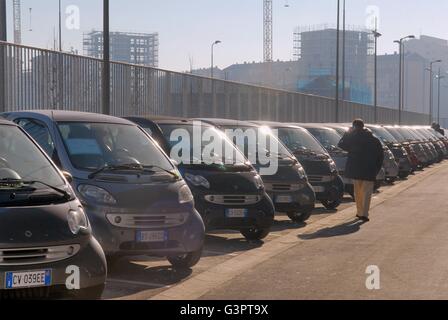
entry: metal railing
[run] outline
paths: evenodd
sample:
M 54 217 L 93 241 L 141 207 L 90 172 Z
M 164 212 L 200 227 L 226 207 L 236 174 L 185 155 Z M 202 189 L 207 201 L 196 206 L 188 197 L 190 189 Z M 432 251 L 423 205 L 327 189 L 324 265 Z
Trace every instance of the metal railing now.
M 336 113 L 334 99 L 221 80 L 141 66 L 111 62 L 111 98 L 110 113 L 117 116 L 138 115 L 146 114 L 191 117 L 209 117 L 230 118 L 244 120 L 267 120 L 287 122 L 334 122 Z M 82 111 L 102 113 L 102 60 L 76 55 L 8 43 L 0 42 L 0 77 L 4 76 L 4 80 L 0 78 L 0 96 L 4 90 L 4 97 L 0 97 L 0 111 L 47 109 Z M 369 122 L 374 122 L 374 107 L 350 102 L 341 102 L 339 117 L 345 123 L 359 117 Z M 389 108 L 379 107 L 378 112 L 378 122 L 386 124 L 398 123 L 398 111 Z M 408 112 L 403 112 L 403 124 L 427 124 L 428 116 L 423 114 Z

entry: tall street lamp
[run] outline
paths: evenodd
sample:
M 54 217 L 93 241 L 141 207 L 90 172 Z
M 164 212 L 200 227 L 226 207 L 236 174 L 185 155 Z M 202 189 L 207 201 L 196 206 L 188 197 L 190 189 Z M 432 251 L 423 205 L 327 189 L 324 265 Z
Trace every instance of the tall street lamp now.
M 430 74 L 430 102 L 429 121 L 430 125 L 433 121 L 433 80 L 434 76 L 433 75 L 433 65 L 437 63 L 441 63 L 442 61 L 443 60 L 439 59 L 430 62 L 430 67 L 428 70 Z
M 110 52 L 110 35 L 109 12 L 109 0 L 103 0 L 103 76 L 102 81 L 103 99 L 102 112 L 107 115 L 110 114 Z
M 62 11 L 61 0 L 59 0 L 59 22 L 58 20 L 59 28 L 59 36 L 58 34 L 59 40 L 59 51 L 62 52 Z
M 336 48 L 336 86 L 335 107 L 335 122 L 338 123 L 339 121 L 339 89 L 340 91 L 339 84 L 339 79 L 340 65 L 339 67 L 340 59 L 340 28 L 340 0 L 337 0 L 337 28 L 336 43 L 337 41 Z
M 378 93 L 377 86 L 377 75 L 378 71 L 377 66 L 378 50 L 377 52 L 378 46 L 378 39 L 383 35 L 380 33 L 376 31 L 378 30 L 373 31 L 373 33 L 375 40 L 375 48 L 374 67 L 374 108 L 375 116 L 374 114 L 375 119 L 375 123 L 378 123 L 378 108 L 377 91 Z
M 6 82 L 5 61 L 5 55 L 6 51 L 4 46 L 0 46 L 0 112 L 6 111 L 6 91 L 5 86 Z M 7 21 L 6 4 L 6 0 L 0 0 L 0 41 L 7 41 Z
M 437 123 L 440 124 L 440 113 L 441 95 L 441 80 L 445 79 L 447 77 L 441 75 L 441 68 L 439 68 L 437 77 L 438 83 L 438 106 L 437 119 Z
M 415 39 L 415 35 L 411 35 L 404 37 L 399 40 L 393 42 L 399 44 L 399 101 L 398 105 L 399 109 L 399 124 L 401 125 L 402 121 L 403 99 L 403 79 L 404 57 L 403 42 L 408 39 Z
M 211 77 L 213 80 L 214 76 L 214 46 L 223 43 L 219 40 L 218 40 L 214 42 L 213 42 L 211 46 Z

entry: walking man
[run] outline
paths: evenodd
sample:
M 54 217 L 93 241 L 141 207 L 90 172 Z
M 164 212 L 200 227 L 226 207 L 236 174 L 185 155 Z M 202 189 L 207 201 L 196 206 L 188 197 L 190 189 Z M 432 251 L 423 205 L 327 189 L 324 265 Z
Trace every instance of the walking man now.
M 364 222 L 368 222 L 370 206 L 375 184 L 376 178 L 382 167 L 384 159 L 384 150 L 379 140 L 373 136 L 372 132 L 365 128 L 363 120 L 359 119 L 353 122 L 353 125 L 349 132 L 346 133 L 339 143 L 339 147 L 348 152 L 348 159 L 345 174 L 346 178 L 354 180 L 354 191 L 357 208 L 357 217 Z

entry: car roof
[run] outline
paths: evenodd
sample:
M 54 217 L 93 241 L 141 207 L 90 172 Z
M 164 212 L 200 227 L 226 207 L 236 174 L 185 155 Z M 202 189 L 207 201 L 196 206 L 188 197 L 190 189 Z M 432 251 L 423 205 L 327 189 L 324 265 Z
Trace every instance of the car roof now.
M 203 118 L 199 118 L 195 120 L 202 120 L 202 121 L 210 123 L 217 126 L 238 126 L 253 127 L 257 127 L 260 126 L 250 121 L 246 121 L 227 119 Z
M 115 124 L 136 125 L 128 120 L 112 116 L 94 113 L 72 111 L 52 110 L 30 110 L 32 111 L 27 111 L 9 112 L 4 114 L 11 115 L 22 116 L 33 115 L 42 117 L 46 117 L 54 121 L 59 122 L 85 122 L 108 123 Z
M 319 129 L 330 130 L 334 130 L 334 129 L 327 125 L 319 123 L 298 123 L 297 126 L 307 129 L 315 129 L 313 128 Z
M 269 121 L 254 121 L 254 123 L 256 123 L 260 125 L 277 128 L 300 128 L 300 126 L 293 124 L 289 123 L 285 123 Z
M 2 118 L 1 117 L 0 115 L 0 125 L 10 125 L 14 126 L 16 125 L 12 122 Z
M 186 125 L 184 124 L 193 125 L 194 121 L 198 122 L 199 120 L 190 119 L 186 118 L 175 117 L 163 116 L 153 116 L 150 115 L 146 116 L 135 116 L 123 117 L 126 119 L 133 121 L 146 120 L 152 122 L 156 124 L 173 124 Z M 206 122 L 205 122 L 201 125 L 210 126 L 212 126 Z

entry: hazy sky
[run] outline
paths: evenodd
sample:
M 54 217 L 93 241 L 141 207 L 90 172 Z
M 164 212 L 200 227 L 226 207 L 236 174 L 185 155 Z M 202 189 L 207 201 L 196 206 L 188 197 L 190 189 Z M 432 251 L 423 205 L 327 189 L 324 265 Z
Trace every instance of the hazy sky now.
M 263 0 L 111 0 L 111 31 L 159 32 L 160 40 L 160 67 L 181 71 L 189 69 L 189 57 L 193 57 L 195 68 L 210 66 L 210 46 L 213 41 L 218 39 L 223 42 L 215 51 L 215 63 L 222 68 L 237 62 L 252 61 L 261 61 L 263 57 L 263 30 L 262 26 L 263 10 Z M 407 34 L 425 34 L 448 39 L 448 22 L 446 16 L 448 9 L 448 0 L 347 0 L 347 24 L 365 26 L 369 16 L 366 11 L 369 6 L 379 7 L 380 31 L 384 35 L 379 44 L 379 51 L 392 53 L 397 47 L 392 41 Z M 336 24 L 336 0 L 274 0 L 274 59 L 291 60 L 293 52 L 293 31 L 296 26 Z M 23 44 L 47 48 L 53 48 L 54 31 L 57 25 L 58 10 L 58 0 L 22 0 Z M 62 0 L 63 12 L 68 5 L 77 5 L 80 10 L 80 30 L 63 29 L 63 41 L 65 50 L 72 47 L 82 51 L 82 32 L 102 28 L 102 0 Z M 8 22 L 10 40 L 12 40 L 12 0 L 8 0 Z M 284 7 L 287 2 L 290 8 Z M 31 16 L 28 8 L 32 8 Z

